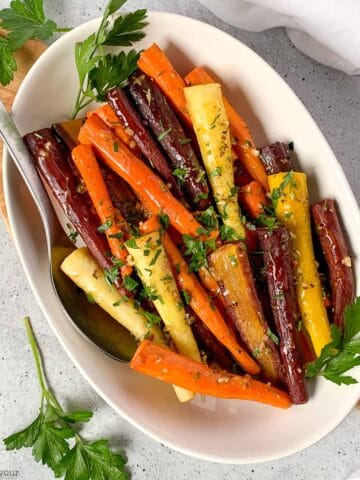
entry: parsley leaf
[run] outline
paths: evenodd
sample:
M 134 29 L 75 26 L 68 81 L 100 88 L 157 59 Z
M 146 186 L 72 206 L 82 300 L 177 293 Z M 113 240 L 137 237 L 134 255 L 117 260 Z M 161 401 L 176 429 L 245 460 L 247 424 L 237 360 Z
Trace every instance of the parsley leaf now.
M 97 228 L 98 232 L 103 233 L 104 233 L 111 227 L 113 223 L 111 219 L 109 219 L 109 220 L 102 224 Z
M 199 239 L 187 234 L 183 234 L 183 241 L 186 248 L 184 255 L 185 255 L 190 257 L 190 262 L 188 266 L 189 272 L 194 272 L 198 271 L 202 267 L 208 265 L 207 259 L 206 254 L 207 256 L 207 248 L 206 243 Z
M 218 228 L 218 224 L 217 215 L 213 206 L 211 206 L 199 214 L 198 213 L 197 218 L 201 224 L 205 226 L 207 229 L 211 230 L 215 230 Z
M 137 281 L 130 276 L 125 276 L 123 283 L 124 288 L 131 292 L 132 291 L 136 290 L 139 284 Z
M 49 38 L 58 30 L 56 23 L 51 20 L 46 20 L 44 13 L 42 0 L 12 0 L 10 7 L 0 11 L 1 27 L 11 32 L 6 36 L 12 50 L 18 49 L 28 40 L 32 38 L 37 38 L 41 40 L 45 40 Z
M 29 318 L 25 318 L 24 321 L 36 365 L 41 392 L 41 402 L 39 415 L 35 419 L 27 428 L 4 439 L 4 443 L 7 450 L 19 449 L 25 447 L 32 447 L 33 458 L 52 469 L 56 477 L 63 477 L 67 480 L 126 480 L 128 476 L 124 466 L 126 461 L 123 456 L 113 453 L 109 448 L 107 440 L 100 440 L 93 442 L 88 442 L 81 437 L 77 431 L 72 428 L 72 424 L 76 422 L 86 422 L 92 417 L 92 413 L 87 411 L 65 412 L 51 391 L 47 386 L 40 354 L 34 337 Z M 72 447 L 68 441 L 74 437 L 75 441 Z
M 147 13 L 146 9 L 143 9 L 119 16 L 114 22 L 111 31 L 107 35 L 103 45 L 120 46 L 130 46 L 134 43 L 144 38 L 145 34 L 142 30 L 148 23 L 145 21 Z
M 150 312 L 144 311 L 142 313 L 145 318 L 146 318 L 147 322 L 146 327 L 149 328 L 150 328 L 155 325 L 161 325 L 161 317 L 156 314 Z
M 15 60 L 13 56 L 12 50 L 8 41 L 8 40 L 0 36 L 0 83 L 7 86 L 14 77 L 14 73 L 17 69 L 17 65 Z
M 240 239 L 239 235 L 237 234 L 233 228 L 227 225 L 223 224 L 220 228 L 220 236 L 222 241 L 236 241 Z
M 129 46 L 146 35 L 140 30 L 145 26 L 146 10 L 141 10 L 120 16 L 111 24 L 108 18 L 123 6 L 126 0 L 110 0 L 105 9 L 98 30 L 82 42 L 77 44 L 75 54 L 79 80 L 79 88 L 71 118 L 76 118 L 79 112 L 93 100 L 104 101 L 108 91 L 115 87 L 124 87 L 128 78 L 136 68 L 139 54 L 134 50 L 127 52 L 121 52 L 117 55 L 109 54 L 105 55 L 103 51 L 104 45 L 124 45 Z
M 354 303 L 347 306 L 344 313 L 344 333 L 343 338 L 341 329 L 335 325 L 331 325 L 331 331 L 332 341 L 328 344 L 324 346 L 319 357 L 314 361 L 307 364 L 306 373 L 307 377 L 321 376 L 339 385 L 343 384 L 350 385 L 358 382 L 355 378 L 343 374 L 356 366 L 360 365 L 360 297 L 357 297 Z
M 172 173 L 180 182 L 181 183 L 183 183 L 185 179 L 188 174 L 188 170 L 187 169 L 179 168 L 175 168 Z
M 113 55 L 109 54 L 96 60 L 97 65 L 90 70 L 89 74 L 90 88 L 95 91 L 96 100 L 105 101 L 107 92 L 115 87 L 121 87 L 125 86 L 126 81 L 132 73 L 136 70 L 139 54 L 134 50 L 130 50 L 128 53 L 121 52 L 117 55 Z

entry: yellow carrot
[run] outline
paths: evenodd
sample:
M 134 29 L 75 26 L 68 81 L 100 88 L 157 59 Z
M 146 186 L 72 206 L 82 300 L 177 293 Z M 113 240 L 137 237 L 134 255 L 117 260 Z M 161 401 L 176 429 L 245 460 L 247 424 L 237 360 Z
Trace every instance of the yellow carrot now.
M 288 172 L 269 175 L 268 180 L 277 218 L 290 231 L 295 259 L 296 284 L 298 303 L 303 321 L 311 339 L 316 355 L 319 356 L 323 347 L 331 341 L 330 329 L 322 294 L 322 288 L 315 261 L 312 239 L 309 208 L 306 174 L 295 172 Z

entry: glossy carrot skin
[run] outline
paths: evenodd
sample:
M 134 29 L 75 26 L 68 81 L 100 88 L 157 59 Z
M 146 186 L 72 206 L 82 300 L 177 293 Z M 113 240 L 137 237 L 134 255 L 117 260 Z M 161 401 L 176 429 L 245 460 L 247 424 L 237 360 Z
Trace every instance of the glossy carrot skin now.
M 262 368 L 265 378 L 273 383 L 281 382 L 280 359 L 276 346 L 271 338 L 266 320 L 258 297 L 250 264 L 247 256 L 245 244 L 241 243 L 230 243 L 224 245 L 213 252 L 208 257 L 209 267 L 221 289 L 226 304 L 227 314 L 236 326 L 242 340 Z
M 142 72 L 153 79 L 167 98 L 170 104 L 177 114 L 190 129 L 192 125 L 189 113 L 186 106 L 186 101 L 184 93 L 185 82 L 175 69 L 163 50 L 155 43 L 150 47 L 142 52 L 138 61 L 138 66 Z
M 245 122 L 235 110 L 231 104 L 225 96 L 223 96 L 223 100 L 226 112 L 230 125 L 230 129 L 234 142 L 233 148 L 234 148 L 239 158 L 252 178 L 260 182 L 265 191 L 268 191 L 268 187 L 267 176 L 249 129 Z M 185 78 L 185 83 L 188 85 L 197 85 L 202 84 L 215 83 L 215 81 L 203 67 L 195 67 Z
M 181 169 L 185 174 L 181 182 L 183 188 L 194 207 L 201 210 L 205 209 L 210 205 L 209 194 L 209 188 L 207 183 L 205 170 L 200 164 L 197 158 L 194 150 L 182 127 L 156 83 L 143 73 L 139 72 L 132 75 L 129 79 L 129 91 L 139 111 L 166 153 L 171 164 L 172 170 Z
M 124 241 L 127 236 L 128 227 L 120 212 L 114 208 L 99 166 L 90 146 L 84 145 L 78 145 L 72 151 L 72 158 L 82 177 L 86 185 L 89 194 L 97 213 L 101 224 L 110 223 L 105 232 L 111 251 L 115 258 L 122 261 L 124 264 L 121 268 L 122 277 L 132 274 L 132 267 L 126 265 L 127 251 L 124 245 Z M 114 236 L 121 234 L 121 238 Z
M 135 154 L 139 155 L 141 152 L 138 147 L 134 137 L 135 133 L 123 120 L 124 119 L 119 118 L 113 109 L 109 104 L 105 104 L 89 114 L 96 114 L 103 120 L 105 124 L 109 126 L 114 132 Z
M 190 296 L 189 305 L 191 308 L 221 344 L 228 349 L 234 358 L 247 373 L 254 374 L 259 373 L 260 369 L 258 365 L 237 341 L 231 332 L 217 307 L 212 302 L 207 293 L 196 276 L 188 271 L 188 266 L 181 254 L 176 245 L 170 237 L 168 233 L 164 233 L 162 238 L 164 247 L 180 290 L 185 292 Z M 157 229 L 156 225 L 157 219 L 156 217 L 140 225 L 140 231 L 148 233 Z
M 194 316 L 191 326 L 193 333 L 198 344 L 201 350 L 203 350 L 206 355 L 206 363 L 209 364 L 215 363 L 218 367 L 224 370 L 232 371 L 234 363 L 229 353 L 210 331 L 206 326 L 199 318 Z
M 332 321 L 341 328 L 344 324 L 344 310 L 347 304 L 352 303 L 355 293 L 354 274 L 353 274 L 350 254 L 343 230 L 340 223 L 334 200 L 328 198 L 311 206 L 310 209 L 316 233 L 319 239 L 326 262 L 330 278 L 332 311 Z
M 110 169 L 104 165 L 100 165 L 101 171 L 113 204 L 130 224 L 137 224 L 145 218 L 144 208 L 141 204 L 131 188 L 122 178 L 117 175 Z M 81 177 L 79 172 L 71 158 L 71 150 L 78 145 L 78 137 L 80 129 L 84 122 L 83 120 L 77 120 L 53 125 L 52 129 L 64 150 L 69 161 L 69 164 L 75 176 L 81 181 Z M 116 119 L 117 118 L 114 112 L 111 110 Z M 110 117 L 107 115 L 108 121 L 110 121 Z M 108 106 L 109 110 L 112 107 Z M 99 108 L 96 112 L 98 113 Z
M 81 143 L 93 145 L 96 151 L 107 165 L 131 185 L 137 196 L 147 209 L 156 216 L 160 212 L 168 214 L 170 223 L 182 234 L 187 234 L 197 237 L 201 225 L 195 218 L 169 191 L 167 187 L 161 179 L 144 163 L 130 151 L 96 115 L 92 115 L 85 123 L 80 132 L 79 139 Z
M 265 193 L 259 181 L 253 181 L 248 184 L 241 187 L 238 195 L 240 203 L 252 219 L 256 219 L 262 213 L 264 213 L 264 208 L 268 203 Z
M 288 145 L 280 142 L 276 142 L 271 144 L 260 149 L 260 156 L 265 168 L 267 174 L 269 175 L 277 173 L 290 171 L 295 169 L 295 165 L 292 153 L 290 150 Z
M 167 184 L 171 185 L 171 191 L 178 199 L 183 199 L 183 193 L 176 179 L 173 175 L 167 160 L 156 143 L 149 131 L 144 125 L 123 89 L 115 88 L 108 93 L 107 97 L 108 101 L 116 115 L 133 134 L 133 137 L 140 151 L 152 167 L 161 177 Z
M 286 393 L 270 385 L 255 380 L 248 375 L 240 376 L 217 370 L 212 369 L 207 366 L 182 355 L 176 353 L 166 348 L 160 347 L 145 339 L 137 349 L 130 363 L 130 367 L 136 371 L 156 378 L 167 383 L 172 383 L 195 392 L 220 398 L 250 400 L 282 408 L 287 408 L 291 406 L 291 401 Z
M 105 236 L 98 232 L 99 221 L 96 215 L 91 208 L 91 201 L 87 193 L 78 193 L 78 182 L 60 146 L 56 140 L 50 129 L 47 128 L 25 135 L 24 140 L 29 150 L 33 156 L 38 170 L 46 182 L 57 201 L 67 217 L 82 239 L 98 263 L 101 268 L 110 269 L 113 265 L 112 260 L 105 254 L 110 250 Z M 119 279 L 115 284 L 121 293 L 125 293 Z
M 308 399 L 306 385 L 304 364 L 300 354 L 299 347 L 300 341 L 298 328 L 300 317 L 298 310 L 292 265 L 292 255 L 289 231 L 282 227 L 271 231 L 265 228 L 257 229 L 261 251 L 262 251 L 265 265 L 265 273 L 272 312 L 280 342 L 279 348 L 286 381 L 291 400 L 296 404 L 305 403 Z

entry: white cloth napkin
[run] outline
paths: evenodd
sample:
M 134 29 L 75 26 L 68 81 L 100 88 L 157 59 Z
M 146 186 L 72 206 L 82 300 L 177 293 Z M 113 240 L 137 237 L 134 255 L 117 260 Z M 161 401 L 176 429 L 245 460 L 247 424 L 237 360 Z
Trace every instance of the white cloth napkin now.
M 218 0 L 199 0 L 202 4 L 210 9 L 213 13 L 226 22 L 242 29 L 258 32 L 272 27 L 285 26 L 288 34 L 294 45 L 303 52 L 314 59 L 324 64 L 341 70 L 351 75 L 360 74 L 360 0 Z

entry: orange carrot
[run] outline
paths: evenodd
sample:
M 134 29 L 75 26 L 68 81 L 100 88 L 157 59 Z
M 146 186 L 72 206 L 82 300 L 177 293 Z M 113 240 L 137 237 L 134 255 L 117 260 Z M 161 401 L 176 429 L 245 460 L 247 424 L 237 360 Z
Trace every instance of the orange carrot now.
M 211 332 L 230 352 L 236 360 L 247 373 L 254 374 L 259 373 L 260 368 L 250 355 L 241 347 L 231 333 L 222 316 L 216 306 L 212 303 L 203 287 L 194 274 L 188 271 L 188 266 L 175 244 L 166 232 L 162 238 L 164 247 L 171 265 L 176 276 L 180 290 L 185 291 L 189 296 L 189 304 L 192 309 Z M 159 228 L 157 221 L 157 216 L 141 224 L 139 229 L 144 233 L 149 233 Z
M 156 345 L 148 340 L 143 340 L 137 349 L 130 363 L 130 367 L 136 371 L 156 378 L 162 381 L 180 386 L 194 392 L 221 398 L 247 400 L 259 402 L 281 408 L 287 408 L 291 406 L 291 400 L 287 394 L 277 388 L 253 379 L 248 375 L 241 376 L 213 369 L 201 363 L 174 352 L 167 348 Z
M 239 200 L 241 204 L 245 209 L 251 218 L 255 219 L 262 213 L 264 213 L 264 207 L 268 202 L 264 191 L 260 183 L 260 182 L 254 180 L 248 184 L 240 188 L 239 193 Z
M 140 69 L 147 75 L 153 79 L 162 91 L 169 101 L 171 105 L 183 120 L 189 127 L 192 127 L 192 123 L 186 105 L 186 101 L 184 93 L 185 82 L 174 68 L 170 61 L 162 49 L 155 43 L 153 45 L 141 53 L 140 57 L 137 64 Z
M 265 190 L 265 192 L 269 190 L 266 172 L 257 151 L 251 134 L 247 125 L 224 95 L 223 100 L 226 112 L 230 125 L 230 129 L 236 143 L 233 146 L 239 157 L 239 158 L 253 179 L 259 181 Z M 185 83 L 188 85 L 195 85 L 211 83 L 215 83 L 215 80 L 201 67 L 195 67 L 185 78 Z
M 90 146 L 84 145 L 79 145 L 72 150 L 72 158 L 84 181 L 101 223 L 105 228 L 104 232 L 106 235 L 111 251 L 115 258 L 125 263 L 121 268 L 121 273 L 123 278 L 132 273 L 132 268 L 125 264 L 127 256 L 127 251 L 123 244 L 124 229 L 125 221 L 118 210 L 114 208 L 108 192 L 97 161 Z
M 131 129 L 125 127 L 109 104 L 105 104 L 93 111 L 87 113 L 87 117 L 88 117 L 94 114 L 98 115 L 105 124 L 111 128 L 114 132 L 134 153 L 139 154 L 139 150 L 135 141 L 133 137 Z
M 149 211 L 156 216 L 160 212 L 167 214 L 170 222 L 181 234 L 187 234 L 197 237 L 201 225 L 189 211 L 170 193 L 168 188 L 164 183 L 152 170 L 127 148 L 125 144 L 119 140 L 110 128 L 96 115 L 91 115 L 80 130 L 79 139 L 80 143 L 93 145 L 102 158 L 105 163 L 109 167 L 124 179 L 133 189 L 140 200 Z

